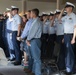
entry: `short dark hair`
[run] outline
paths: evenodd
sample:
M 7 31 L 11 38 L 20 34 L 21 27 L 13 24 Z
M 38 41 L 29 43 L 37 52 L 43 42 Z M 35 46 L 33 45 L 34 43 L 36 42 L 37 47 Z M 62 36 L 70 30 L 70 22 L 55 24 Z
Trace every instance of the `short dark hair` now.
M 19 8 L 12 8 L 12 11 L 15 10 L 19 11 Z
M 39 9 L 35 8 L 35 9 L 30 10 L 35 13 L 36 16 L 39 16 Z
M 30 13 L 31 13 L 31 10 L 26 11 Z

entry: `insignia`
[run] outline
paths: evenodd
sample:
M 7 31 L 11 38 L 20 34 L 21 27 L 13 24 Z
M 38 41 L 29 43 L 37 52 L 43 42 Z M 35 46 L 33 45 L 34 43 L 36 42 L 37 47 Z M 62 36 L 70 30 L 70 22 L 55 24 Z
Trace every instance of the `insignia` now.
M 72 20 L 72 18 L 69 18 L 69 20 Z

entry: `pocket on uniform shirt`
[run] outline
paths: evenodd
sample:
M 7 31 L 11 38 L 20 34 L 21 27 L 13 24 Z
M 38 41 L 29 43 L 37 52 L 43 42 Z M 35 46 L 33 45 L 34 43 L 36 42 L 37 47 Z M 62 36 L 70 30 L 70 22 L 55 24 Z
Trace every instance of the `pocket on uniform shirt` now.
M 69 23 L 73 23 L 73 19 L 71 18 L 69 18 Z

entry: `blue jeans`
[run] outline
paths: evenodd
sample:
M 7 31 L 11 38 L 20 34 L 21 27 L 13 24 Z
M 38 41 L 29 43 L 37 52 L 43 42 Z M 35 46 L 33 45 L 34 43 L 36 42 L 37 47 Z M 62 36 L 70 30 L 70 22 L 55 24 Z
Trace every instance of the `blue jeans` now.
M 30 51 L 33 61 L 33 68 L 32 68 L 34 73 L 36 74 L 34 75 L 41 75 L 41 61 L 40 56 L 41 58 L 41 52 L 40 47 L 41 49 L 41 43 L 40 39 L 35 39 L 31 40 L 30 44 L 31 42 Z
M 74 55 L 74 50 L 73 52 L 74 48 L 74 46 L 75 45 L 71 44 L 71 42 L 73 35 L 71 34 L 66 34 L 64 35 L 64 39 L 65 49 L 66 47 L 65 52 L 65 59 L 66 69 L 68 67 L 72 73 L 74 66 L 74 58 L 75 60 Z
M 7 38 L 9 50 L 11 60 L 13 58 L 15 58 L 14 50 L 13 46 L 12 37 L 12 33 L 7 33 Z M 10 34 L 11 34 L 11 35 L 10 36 Z

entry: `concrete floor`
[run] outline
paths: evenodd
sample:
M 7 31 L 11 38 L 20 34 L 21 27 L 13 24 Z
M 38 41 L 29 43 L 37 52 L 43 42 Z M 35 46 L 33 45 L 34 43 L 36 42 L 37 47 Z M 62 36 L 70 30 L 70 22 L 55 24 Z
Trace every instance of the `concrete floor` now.
M 23 70 L 22 66 L 0 66 L 0 73 L 2 73 L 4 75 L 27 75 Z

